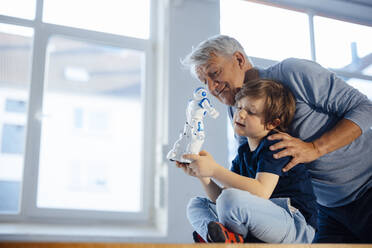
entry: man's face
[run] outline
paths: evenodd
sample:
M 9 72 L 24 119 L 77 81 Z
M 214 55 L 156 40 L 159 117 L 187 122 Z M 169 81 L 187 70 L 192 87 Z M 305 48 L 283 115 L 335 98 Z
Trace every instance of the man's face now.
M 245 72 L 246 68 L 244 66 L 245 60 L 240 58 L 241 54 L 236 52 L 234 55 L 227 57 L 219 55 L 212 55 L 210 60 L 204 65 L 198 67 L 197 72 L 199 80 L 208 86 L 209 92 L 224 104 L 232 106 L 235 104 L 235 96 L 242 86 L 244 81 Z

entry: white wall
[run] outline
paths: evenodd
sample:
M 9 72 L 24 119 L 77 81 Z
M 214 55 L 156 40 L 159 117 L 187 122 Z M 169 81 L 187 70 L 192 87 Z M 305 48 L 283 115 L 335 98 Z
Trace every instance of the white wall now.
M 211 36 L 219 33 L 219 1 L 205 0 L 185 0 L 183 1 L 172 1 L 170 8 L 169 41 L 169 119 L 169 143 L 170 147 L 177 139 L 185 121 L 185 109 L 187 102 L 192 96 L 192 92 L 194 88 L 201 85 L 189 72 L 182 67 L 180 60 L 182 58 L 191 51 L 191 47 L 196 45 L 201 41 Z M 174 242 L 178 243 L 187 242 L 192 242 L 192 229 L 186 218 L 186 214 L 185 209 L 190 198 L 194 196 L 203 194 L 202 188 L 198 180 L 184 174 L 182 170 L 177 168 L 173 164 L 169 164 L 168 179 L 168 226 L 169 236 L 166 242 Z M 203 148 L 210 152 L 215 158 L 218 163 L 227 164 L 226 108 L 215 99 L 211 97 L 212 104 L 217 108 L 221 115 L 215 120 L 206 115 L 205 121 L 206 139 Z

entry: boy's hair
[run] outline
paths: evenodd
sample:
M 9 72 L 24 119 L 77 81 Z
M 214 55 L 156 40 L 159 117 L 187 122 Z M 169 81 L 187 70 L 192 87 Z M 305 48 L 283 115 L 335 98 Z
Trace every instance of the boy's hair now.
M 236 102 L 245 97 L 251 97 L 254 99 L 265 99 L 265 104 L 263 113 L 264 119 L 264 125 L 271 123 L 276 119 L 280 119 L 280 124 L 275 128 L 278 130 L 283 132 L 287 131 L 294 116 L 296 106 L 295 105 L 295 99 L 293 95 L 290 90 L 280 83 L 274 81 L 269 79 L 255 79 L 244 83 L 240 91 L 236 94 L 235 99 Z

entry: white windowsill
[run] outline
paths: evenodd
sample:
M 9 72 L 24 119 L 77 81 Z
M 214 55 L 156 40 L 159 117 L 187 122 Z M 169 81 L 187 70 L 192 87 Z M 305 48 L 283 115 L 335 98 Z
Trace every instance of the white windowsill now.
M 147 226 L 109 225 L 96 224 L 92 225 L 44 224 L 14 223 L 8 223 L 0 223 L 0 241 L 54 241 L 99 242 L 127 242 L 163 239 L 166 237 L 166 233 L 162 230 L 160 230 L 153 226 Z

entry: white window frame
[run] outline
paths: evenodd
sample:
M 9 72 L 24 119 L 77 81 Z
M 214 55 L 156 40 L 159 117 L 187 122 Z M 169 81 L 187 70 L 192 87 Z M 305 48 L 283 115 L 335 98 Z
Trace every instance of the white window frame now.
M 105 33 L 46 23 L 42 23 L 43 0 L 36 0 L 36 13 L 34 21 L 8 16 L 0 15 L 0 23 L 16 25 L 33 28 L 34 32 L 32 55 L 32 63 L 31 82 L 29 91 L 27 123 L 22 184 L 21 190 L 20 209 L 19 214 L 0 214 L 0 221 L 10 223 L 36 223 L 40 222 L 56 224 L 62 223 L 75 224 L 107 223 L 112 224 L 133 223 L 138 224 L 153 223 L 153 218 L 155 206 L 154 199 L 154 191 L 156 162 L 155 149 L 160 146 L 155 142 L 159 131 L 156 125 L 158 122 L 155 117 L 159 111 L 156 107 L 159 100 L 165 96 L 157 94 L 159 86 L 157 82 L 155 63 L 157 54 L 154 48 L 157 35 L 157 1 L 150 0 L 150 39 L 143 39 Z M 37 208 L 36 203 L 39 162 L 40 149 L 42 109 L 44 90 L 44 84 L 46 79 L 47 49 L 48 41 L 55 36 L 62 36 L 73 39 L 99 44 L 143 51 L 146 57 L 141 93 L 143 129 L 142 153 L 147 155 L 142 157 L 141 165 L 143 169 L 141 190 L 142 188 L 141 212 L 118 212 L 83 210 L 51 209 Z
M 329 18 L 337 20 L 342 19 L 347 19 L 342 21 L 359 24 L 363 23 L 371 26 L 372 19 L 368 13 L 368 8 L 361 6 L 357 6 L 356 4 L 340 2 L 332 3 L 338 5 L 336 6 L 329 3 L 325 3 L 324 10 L 320 10 L 320 1 L 317 1 L 305 3 L 300 3 L 294 0 L 261 0 L 261 2 L 257 2 L 256 0 L 246 0 L 246 1 L 270 6 L 289 10 L 304 13 L 308 15 L 309 23 L 309 31 L 311 54 L 311 59 L 316 62 L 316 46 L 314 34 L 315 33 L 314 20 L 314 16 L 320 16 Z M 372 76 L 361 74 L 363 73 L 352 73 L 344 70 L 338 69 L 329 69 L 331 70 L 340 76 L 348 78 L 353 78 L 372 81 Z M 358 19 L 355 17 L 346 17 L 340 14 L 336 13 L 330 14 L 329 12 L 334 8 L 345 9 L 349 8 L 356 12 L 360 13 L 360 18 L 369 18 L 368 20 Z M 262 58 L 252 57 L 254 64 L 261 67 L 267 67 L 272 65 L 278 62 L 273 60 L 267 59 Z M 337 19 L 337 15 L 339 18 Z

